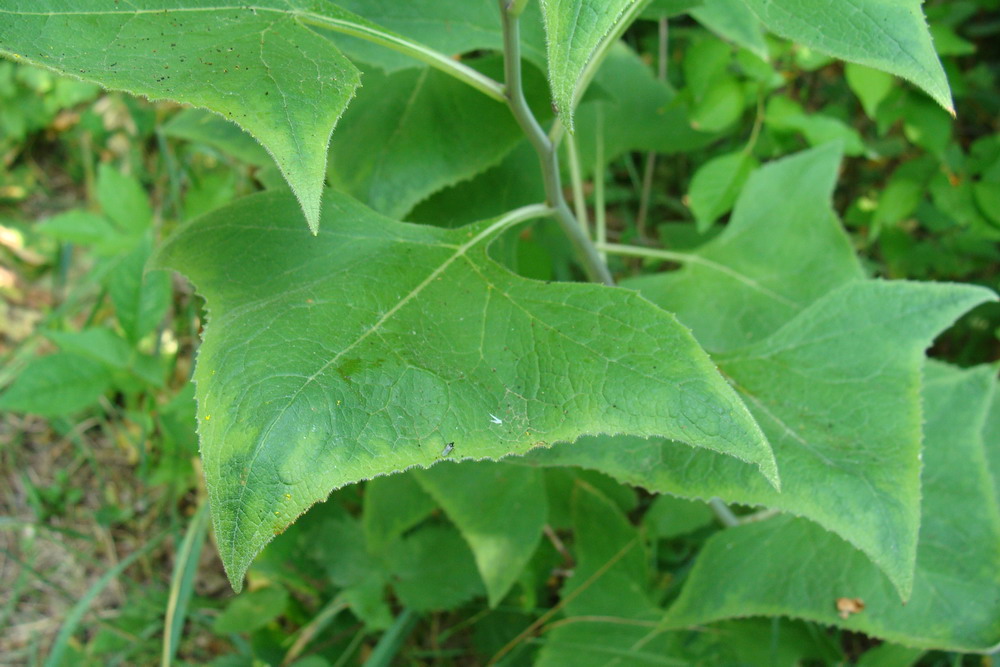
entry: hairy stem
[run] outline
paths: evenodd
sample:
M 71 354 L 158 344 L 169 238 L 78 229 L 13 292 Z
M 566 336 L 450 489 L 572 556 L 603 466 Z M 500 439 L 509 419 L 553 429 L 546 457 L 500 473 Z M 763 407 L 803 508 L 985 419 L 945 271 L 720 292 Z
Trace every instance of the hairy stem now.
M 540 160 L 547 202 L 552 207 L 554 216 L 571 241 L 577 254 L 590 280 L 614 286 L 614 280 L 594 245 L 577 221 L 569 207 L 562 192 L 558 158 L 555 146 L 540 125 L 527 104 L 522 85 L 519 28 L 518 17 L 510 12 L 506 0 L 499 0 L 503 26 L 505 75 L 506 81 L 505 92 L 506 100 L 516 120 L 534 147 Z

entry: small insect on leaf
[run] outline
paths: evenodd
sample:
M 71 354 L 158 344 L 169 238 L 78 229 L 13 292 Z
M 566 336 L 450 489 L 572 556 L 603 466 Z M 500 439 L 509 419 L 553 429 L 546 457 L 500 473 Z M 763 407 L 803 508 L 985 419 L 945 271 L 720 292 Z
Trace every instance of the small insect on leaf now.
M 838 611 L 838 615 L 843 619 L 847 619 L 853 614 L 857 614 L 864 610 L 865 605 L 862 599 L 858 598 L 849 598 L 843 597 L 836 600 L 836 607 Z
M 491 419 L 491 422 L 498 425 L 503 423 L 501 419 L 491 413 L 489 415 Z
M 453 451 L 454 447 L 454 442 L 448 442 L 445 446 L 440 455 L 442 457 L 449 455 Z

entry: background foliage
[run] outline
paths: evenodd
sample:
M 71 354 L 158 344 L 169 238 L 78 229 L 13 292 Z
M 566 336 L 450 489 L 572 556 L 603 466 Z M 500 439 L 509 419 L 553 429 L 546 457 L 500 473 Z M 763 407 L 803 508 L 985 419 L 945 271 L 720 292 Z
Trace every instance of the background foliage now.
M 144 268 L 159 247 L 158 261 L 182 268 L 212 303 L 217 322 L 234 312 L 220 344 L 206 334 L 204 374 L 215 355 L 240 354 L 240 364 L 268 364 L 231 346 L 265 324 L 292 330 L 319 322 L 307 304 L 353 298 L 349 284 L 288 290 L 296 277 L 265 251 L 244 267 L 272 266 L 288 282 L 259 285 L 275 290 L 275 312 L 253 313 L 242 322 L 231 275 L 219 275 L 205 237 L 175 236 L 186 222 L 229 205 L 279 211 L 304 248 L 350 240 L 359 252 L 331 272 L 367 272 L 358 312 L 388 312 L 406 272 L 377 263 L 388 245 L 414 248 L 407 269 L 418 275 L 465 242 L 470 220 L 487 220 L 544 199 L 535 156 L 506 108 L 445 73 L 351 36 L 323 37 L 291 21 L 271 56 L 332 38 L 344 54 L 323 65 L 332 76 L 325 88 L 280 81 L 263 96 L 294 95 L 300 112 L 287 135 L 267 136 L 269 102 L 236 99 L 229 115 L 262 114 L 260 137 L 276 159 L 225 119 L 167 102 L 147 102 L 47 71 L 0 60 L 0 653 L 15 664 L 976 664 L 1000 639 L 1000 398 L 992 365 L 1000 357 L 1000 308 L 978 287 L 1000 289 L 1000 21 L 996 0 L 929 2 L 923 7 L 954 98 L 927 85 L 939 104 L 909 84 L 861 64 L 844 64 L 820 52 L 836 52 L 836 25 L 805 47 L 783 39 L 779 16 L 765 29 L 726 2 L 654 1 L 607 57 L 572 118 L 580 198 L 604 232 L 602 249 L 618 279 L 677 317 L 676 339 L 698 354 L 694 339 L 738 388 L 778 460 L 782 493 L 759 471 L 768 466 L 746 439 L 742 456 L 761 466 L 642 434 L 676 437 L 613 413 L 635 436 L 586 438 L 499 463 L 444 463 L 339 489 L 276 538 L 251 565 L 259 547 L 312 502 L 279 497 L 257 513 L 274 517 L 256 544 L 231 546 L 210 531 L 190 378 L 205 322 L 205 302 L 184 281 Z M 538 220 L 470 246 L 475 257 L 444 276 L 450 289 L 426 294 L 384 334 L 386 368 L 346 363 L 330 386 L 377 388 L 386 371 L 415 399 L 401 441 L 418 437 L 426 407 L 438 388 L 412 368 L 477 352 L 476 328 L 461 320 L 483 297 L 466 295 L 466 307 L 439 304 L 478 279 L 528 305 L 522 331 L 559 322 L 563 308 L 593 292 L 523 280 L 578 281 L 571 246 L 551 220 Z M 515 433 L 510 414 L 491 409 L 491 395 L 471 398 L 467 410 L 483 415 L 475 430 L 429 443 L 421 462 L 498 453 L 490 439 L 500 426 L 519 449 L 588 432 L 587 424 L 563 422 L 556 409 L 537 409 L 543 433 Z M 492 3 L 468 10 L 468 30 L 418 34 L 443 52 L 500 79 L 502 40 Z M 551 122 L 543 21 L 559 31 L 558 3 L 530 3 L 523 30 L 526 97 L 541 121 Z M 406 37 L 447 3 L 340 2 L 344 8 Z M 252 78 L 235 48 L 198 38 L 155 56 L 157 69 L 198 57 L 217 75 Z M 581 327 L 578 341 L 597 328 L 642 345 L 633 292 L 603 296 L 601 316 Z M 282 227 L 243 230 L 227 248 L 231 267 L 254 251 L 289 245 Z M 610 350 L 544 370 L 572 385 L 589 383 Z M 215 104 L 201 99 L 199 79 L 157 80 L 140 93 Z M 499 370 L 523 378 L 527 332 L 496 343 L 511 365 Z M 394 357 L 412 330 L 440 345 L 438 359 Z M 605 31 L 578 34 L 566 58 L 553 61 L 566 80 L 577 80 L 573 51 L 595 48 Z M 753 520 L 724 528 L 705 501 L 720 495 Z M 215 546 L 247 571 L 247 591 L 233 595 Z M 334 222 L 344 209 L 365 219 L 366 239 L 348 239 Z M 354 92 L 326 154 L 296 153 L 299 140 L 325 146 L 324 137 Z M 320 238 L 313 240 L 298 216 L 296 199 L 279 192 L 287 179 Z M 202 429 L 226 429 L 222 413 L 198 408 Z M 514 321 L 512 309 L 483 310 L 482 324 Z M 632 351 L 630 373 L 655 363 L 650 352 Z M 556 109 L 565 109 L 578 93 L 555 87 Z M 225 214 L 202 219 L 230 234 Z M 728 387 L 709 387 L 713 400 L 729 401 Z M 433 225 L 416 229 L 395 224 L 391 218 Z

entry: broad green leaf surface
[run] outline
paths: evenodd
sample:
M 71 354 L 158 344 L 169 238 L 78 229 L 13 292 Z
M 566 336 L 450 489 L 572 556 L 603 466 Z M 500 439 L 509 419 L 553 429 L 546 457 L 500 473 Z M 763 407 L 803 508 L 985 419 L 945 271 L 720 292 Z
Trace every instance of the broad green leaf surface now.
M 416 478 L 423 487 L 440 505 L 472 549 L 478 569 L 486 588 L 490 607 L 496 607 L 521 575 L 538 546 L 548 514 L 542 470 L 499 462 L 481 462 L 473 464 L 442 464 L 426 470 L 416 470 Z
M 403 3 L 396 0 L 338 0 L 337 5 L 366 19 L 447 55 L 457 57 L 463 54 L 483 50 L 502 51 L 503 41 L 499 3 L 492 0 L 412 0 Z M 362 40 L 344 35 L 330 34 L 331 38 L 353 59 L 377 66 L 389 73 L 422 65 L 418 61 Z M 543 70 L 546 60 L 544 30 L 536 1 L 529 3 L 520 19 L 522 56 Z
M 142 0 L 110 3 L 103 0 L 66 0 L 46 6 L 34 0 L 0 0 L 0 54 L 99 84 L 157 100 L 168 99 L 207 108 L 239 124 L 268 150 L 297 196 L 311 228 L 317 226 L 325 172 L 326 150 L 333 129 L 359 83 L 359 71 L 326 39 L 301 22 L 303 18 L 316 19 L 317 4 L 306 0 L 261 0 L 253 4 L 208 0 Z M 324 2 L 319 18 L 349 20 L 355 17 Z
M 983 432 L 983 438 L 988 466 L 993 482 L 997 502 L 1000 506 L 1000 389 L 995 388 L 993 400 Z
M 487 257 L 487 244 L 512 222 L 544 212 L 538 208 L 452 230 L 396 223 L 341 195 L 329 192 L 322 219 L 330 228 L 317 239 L 296 225 L 294 199 L 271 191 L 249 197 L 190 223 L 162 247 L 158 265 L 183 271 L 206 298 L 210 316 L 196 370 L 201 448 L 220 552 L 235 587 L 260 548 L 312 504 L 346 483 L 437 462 L 450 441 L 461 458 L 497 458 L 591 433 L 661 435 L 733 455 L 756 465 L 770 482 L 777 483 L 770 449 L 745 407 L 677 320 L 630 291 L 587 285 L 539 283 L 514 276 Z
M 547 38 L 549 80 L 555 107 L 567 128 L 572 132 L 574 128 L 574 110 L 596 68 L 611 44 L 618 40 L 624 30 L 639 13 L 649 0 L 540 0 Z
M 935 50 L 922 9 L 922 0 L 741 0 L 755 13 L 768 29 L 781 36 L 834 57 L 888 72 L 909 80 L 924 90 L 945 109 L 954 114 L 952 99 L 946 75 Z
M 111 374 L 103 363 L 68 352 L 61 352 L 47 356 L 34 358 L 28 363 L 15 380 L 0 396 L 0 411 L 26 412 L 48 417 L 67 415 L 95 404 L 111 385 Z
M 832 210 L 831 199 L 842 154 L 836 145 L 828 145 L 772 162 L 752 174 L 738 199 L 728 225 L 720 235 L 698 249 L 681 270 L 631 281 L 627 284 L 679 316 L 709 352 L 721 352 L 739 348 L 768 336 L 788 321 L 796 313 L 835 286 L 864 277 L 849 240 Z
M 660 492 L 705 499 L 716 495 L 730 502 L 773 507 L 810 519 L 850 541 L 880 567 L 905 599 L 911 589 L 920 509 L 920 468 L 921 416 L 919 396 L 923 352 L 935 335 L 962 313 L 992 296 L 986 289 L 960 285 L 855 280 L 821 298 L 770 337 L 741 351 L 716 357 L 721 370 L 739 390 L 772 443 L 784 483 L 781 494 L 758 482 L 752 469 L 740 463 L 657 440 L 597 438 L 531 455 L 546 464 L 579 465 L 600 470 L 628 483 Z
M 672 626 L 689 626 L 727 617 L 754 614 L 793 616 L 842 627 L 914 647 L 966 651 L 991 651 L 1000 641 L 1000 513 L 984 456 L 982 431 L 993 388 L 995 370 L 985 367 L 964 371 L 937 364 L 928 366 L 924 395 L 926 418 L 923 482 L 923 514 L 913 594 L 906 606 L 900 603 L 890 583 L 860 554 L 839 538 L 804 520 L 785 517 L 723 531 L 706 544 L 682 593 L 669 615 Z M 862 599 L 865 609 L 844 619 L 837 616 L 836 599 L 843 597 Z M 726 587 L 718 587 L 719 577 L 726 577 Z
M 375 70 L 365 73 L 363 87 L 342 120 L 331 145 L 328 171 L 332 185 L 382 213 L 398 220 L 417 203 L 436 191 L 471 177 L 496 164 L 524 137 L 508 107 L 437 70 L 424 68 L 403 70 L 387 76 Z M 525 86 L 529 98 L 543 101 L 535 110 L 542 119 L 548 117 L 544 78 L 533 68 L 525 71 Z M 502 77 L 502 62 L 493 57 L 473 63 L 491 76 Z M 531 174 L 540 179 L 536 158 Z
M 812 519 L 858 546 L 883 569 L 905 597 L 910 585 L 919 515 L 920 375 L 924 348 L 963 311 L 994 297 L 985 289 L 952 285 L 865 281 L 828 202 L 840 152 L 828 146 L 787 158 L 757 171 L 751 178 L 725 231 L 703 247 L 682 271 L 633 282 L 641 292 L 678 315 L 707 349 L 717 351 L 716 361 L 742 394 L 772 443 L 784 481 L 780 495 L 756 483 L 749 471 L 706 453 L 692 453 L 667 442 L 590 440 L 536 455 L 552 463 L 576 464 L 605 471 L 624 481 L 658 491 L 699 498 L 718 496 L 728 501 L 775 507 Z

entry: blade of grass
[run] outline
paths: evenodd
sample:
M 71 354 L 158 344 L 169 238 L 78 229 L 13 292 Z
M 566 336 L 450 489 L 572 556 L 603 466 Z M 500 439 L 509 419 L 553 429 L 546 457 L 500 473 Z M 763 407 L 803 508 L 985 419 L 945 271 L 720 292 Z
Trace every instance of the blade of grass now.
M 393 661 L 418 618 L 411 609 L 404 609 L 399 615 L 391 627 L 383 634 L 365 663 L 365 667 L 391 667 Z
M 69 642 L 81 621 L 96 597 L 107 587 L 110 582 L 134 562 L 157 546 L 169 533 L 163 532 L 148 542 L 141 548 L 119 562 L 117 566 L 107 572 L 96 582 L 90 588 L 71 610 L 59 631 L 47 658 L 44 663 L 44 667 L 58 667 L 63 664 L 62 659 Z
M 332 599 L 310 622 L 301 629 L 285 656 L 281 664 L 285 667 L 293 663 L 317 634 L 327 627 L 336 617 L 342 611 L 347 608 L 347 604 L 341 597 L 337 596 Z
M 172 662 L 180 640 L 197 573 L 199 558 L 207 536 L 209 511 L 207 501 L 202 503 L 192 518 L 176 557 L 165 618 L 163 650 L 161 665 L 168 667 Z

